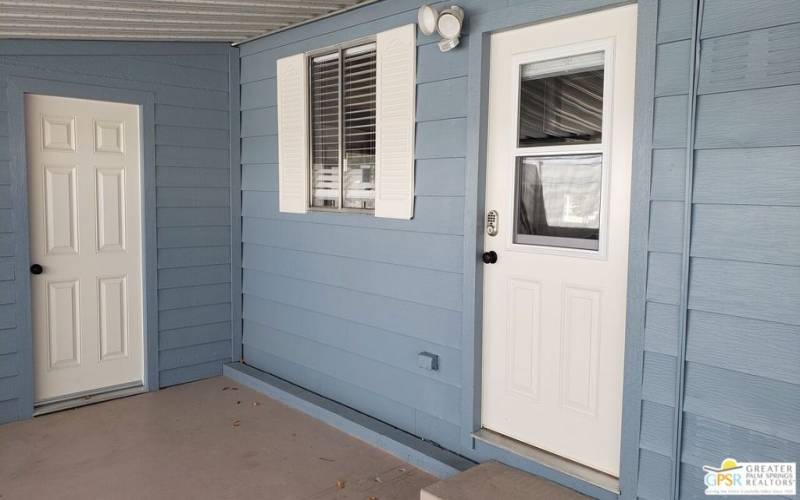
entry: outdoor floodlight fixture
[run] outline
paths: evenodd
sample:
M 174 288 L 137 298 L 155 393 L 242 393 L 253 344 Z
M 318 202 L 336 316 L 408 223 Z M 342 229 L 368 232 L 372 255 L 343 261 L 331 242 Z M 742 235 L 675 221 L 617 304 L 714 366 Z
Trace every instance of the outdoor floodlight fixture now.
M 423 5 L 418 12 L 418 23 L 420 31 L 426 35 L 432 35 L 435 31 L 443 38 L 438 44 L 440 51 L 446 52 L 454 48 L 459 45 L 464 16 L 464 12 L 461 7 L 454 5 L 447 7 L 438 12 L 435 7 L 428 5 Z

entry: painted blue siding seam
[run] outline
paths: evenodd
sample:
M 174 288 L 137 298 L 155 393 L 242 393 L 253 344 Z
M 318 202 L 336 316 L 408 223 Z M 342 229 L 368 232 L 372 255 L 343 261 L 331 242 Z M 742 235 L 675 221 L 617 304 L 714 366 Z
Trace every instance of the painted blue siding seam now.
M 421 300 L 413 300 L 360 289 L 330 283 L 326 282 L 302 278 L 286 274 L 268 271 L 262 269 L 250 267 L 244 264 L 243 268 L 248 269 L 255 270 L 267 275 L 278 276 L 282 278 L 318 285 L 322 285 L 334 288 L 368 294 L 378 297 L 424 306 L 445 311 L 461 313 L 461 308 L 455 308 L 438 305 L 433 305 Z
M 348 255 L 337 253 L 309 250 L 273 244 L 260 243 L 256 241 L 246 240 L 241 243 L 249 246 L 289 251 L 305 254 L 339 258 L 347 260 L 353 260 L 361 262 L 367 262 L 420 270 L 432 271 L 459 275 L 463 275 L 463 270 L 453 270 L 431 267 L 432 266 L 417 265 L 406 263 L 400 263 L 387 260 Z M 433 233 L 438 235 L 439 233 Z
M 795 20 L 790 20 L 783 23 L 773 24 L 768 25 L 770 26 L 757 26 L 747 29 L 736 31 L 720 33 L 708 36 L 701 36 L 702 41 L 711 40 L 717 38 L 721 38 L 732 35 L 736 35 L 746 33 L 763 30 L 769 28 L 776 28 L 790 25 L 795 24 L 799 21 Z
M 29 264 L 29 238 L 16 238 L 15 257 L 14 261 L 15 271 L 11 278 L 15 284 L 16 294 L 14 324 L 18 341 L 17 355 L 21 362 L 19 385 L 16 393 L 17 404 L 16 419 L 32 418 L 34 392 L 32 358 L 33 346 L 32 335 L 24 335 L 31 327 L 31 290 L 28 270 Z M 12 127 L 7 141 L 15 146 L 15 152 L 8 155 L 12 185 L 17 186 L 12 207 L 15 224 L 16 234 L 23 233 L 28 226 L 28 211 L 19 209 L 28 205 L 28 191 L 18 186 L 27 186 L 27 179 L 18 168 L 13 168 L 13 164 L 26 157 L 25 138 L 24 131 L 19 127 Z M 7 121 L 13 115 L 24 116 L 24 103 L 17 99 L 11 100 L 11 95 L 19 90 L 14 82 L 7 82 L 7 98 L 9 102 Z M 4 69 L 0 64 L 0 75 Z
M 671 498 L 680 499 L 683 434 L 683 418 L 685 391 L 687 339 L 689 316 L 689 287 L 691 260 L 691 238 L 693 203 L 693 189 L 695 148 L 695 135 L 697 104 L 697 92 L 700 74 L 700 31 L 702 23 L 704 0 L 693 0 L 693 12 L 692 27 L 688 109 L 687 116 L 685 186 L 684 195 L 683 240 L 681 271 L 680 322 L 678 332 L 678 342 L 675 390 L 674 432 L 672 446 L 672 481 Z
M 622 434 L 620 450 L 620 498 L 632 500 L 637 497 L 640 455 L 644 417 L 644 403 L 642 395 L 642 384 L 644 376 L 644 353 L 646 346 L 646 324 L 647 314 L 648 252 L 650 227 L 654 156 L 653 148 L 656 77 L 658 58 L 656 39 L 660 6 L 658 0 L 638 2 L 634 128 L 632 159 L 630 234 L 642 234 L 641 238 L 629 237 L 629 265 L 627 300 L 625 356 L 625 366 L 623 382 L 623 410 L 622 419 L 628 430 Z
M 383 327 L 349 318 L 320 311 L 287 302 L 266 298 L 260 296 L 253 292 L 248 292 L 247 295 L 251 295 L 257 299 L 266 302 L 271 302 L 286 307 L 305 311 L 327 317 L 361 326 L 370 328 L 377 331 L 384 331 L 394 335 L 401 336 L 413 340 L 419 340 L 419 338 L 410 334 L 388 328 Z M 440 342 L 435 339 L 425 339 L 429 343 L 448 348 L 459 347 L 451 344 Z M 245 319 L 249 318 L 249 315 L 245 314 Z
M 242 231 L 242 184 L 241 139 L 242 117 L 241 107 L 240 60 L 239 47 L 232 47 L 228 50 L 229 66 L 229 120 L 230 190 L 230 202 L 231 220 L 230 227 L 231 267 L 231 359 L 235 362 L 242 360 L 243 307 L 242 286 L 242 248 L 243 244 Z

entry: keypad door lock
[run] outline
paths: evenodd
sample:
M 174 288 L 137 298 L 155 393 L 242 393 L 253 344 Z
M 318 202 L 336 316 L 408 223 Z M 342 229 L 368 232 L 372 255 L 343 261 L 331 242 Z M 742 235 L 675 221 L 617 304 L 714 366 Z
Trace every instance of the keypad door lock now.
M 499 222 L 499 216 L 497 210 L 488 210 L 486 217 L 486 231 L 487 235 L 491 236 L 495 236 L 498 234 Z

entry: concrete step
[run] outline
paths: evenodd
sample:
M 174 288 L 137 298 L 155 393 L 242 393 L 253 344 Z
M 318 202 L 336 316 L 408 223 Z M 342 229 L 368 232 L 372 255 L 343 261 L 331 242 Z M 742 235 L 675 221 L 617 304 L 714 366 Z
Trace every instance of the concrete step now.
M 420 500 L 485 500 L 489 499 L 498 500 L 576 500 L 589 498 L 572 490 L 545 479 L 499 463 L 492 461 L 480 464 L 447 479 L 433 484 L 422 489 L 420 495 Z

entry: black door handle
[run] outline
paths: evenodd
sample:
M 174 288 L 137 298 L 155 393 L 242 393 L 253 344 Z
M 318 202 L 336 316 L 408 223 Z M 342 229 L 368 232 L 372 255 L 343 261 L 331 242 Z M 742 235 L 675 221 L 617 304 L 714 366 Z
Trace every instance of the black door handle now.
M 496 252 L 494 251 L 487 251 L 489 252 L 484 252 L 482 255 L 482 261 L 487 264 L 492 264 L 496 263 L 498 258 Z
M 42 273 L 43 272 L 43 268 L 41 265 L 37 264 L 33 264 L 30 266 L 30 270 L 31 274 L 38 275 Z

